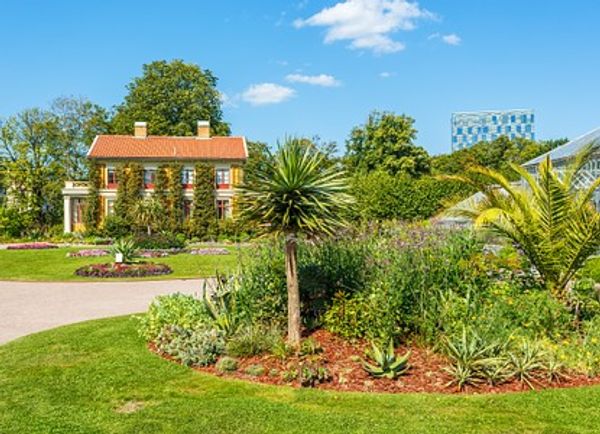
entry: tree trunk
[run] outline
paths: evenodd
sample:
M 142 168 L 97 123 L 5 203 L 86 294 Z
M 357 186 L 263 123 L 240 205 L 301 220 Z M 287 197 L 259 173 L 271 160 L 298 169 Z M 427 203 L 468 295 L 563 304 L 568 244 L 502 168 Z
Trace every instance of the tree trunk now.
M 152 235 L 151 226 L 152 225 L 147 225 L 147 235 L 150 236 Z
M 288 340 L 291 345 L 298 347 L 300 343 L 301 333 L 300 304 L 300 299 L 298 278 L 297 271 L 297 246 L 295 234 L 287 234 L 285 242 L 285 252 L 286 274 L 288 297 Z

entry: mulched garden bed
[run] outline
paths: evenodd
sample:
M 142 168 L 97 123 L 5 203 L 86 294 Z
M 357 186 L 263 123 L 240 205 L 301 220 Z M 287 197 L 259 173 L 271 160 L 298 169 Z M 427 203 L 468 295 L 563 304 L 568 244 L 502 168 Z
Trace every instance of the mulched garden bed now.
M 86 277 L 109 278 L 118 278 L 141 277 L 164 275 L 172 273 L 172 269 L 168 266 L 164 264 L 147 262 L 137 262 L 128 264 L 122 263 L 120 264 L 116 263 L 94 264 L 83 266 L 75 271 L 75 275 Z
M 429 350 L 415 345 L 402 346 L 396 349 L 397 354 L 402 355 L 411 350 L 409 371 L 395 380 L 374 378 L 363 370 L 359 358 L 364 358 L 365 350 L 368 346 L 365 342 L 351 343 L 324 330 L 319 330 L 310 335 L 321 345 L 323 351 L 317 355 L 301 357 L 292 357 L 282 360 L 272 355 L 257 356 L 248 358 L 237 358 L 239 364 L 236 372 L 221 373 L 213 366 L 192 368 L 198 371 L 224 377 L 236 378 L 250 381 L 275 385 L 291 385 L 295 387 L 301 387 L 298 380 L 287 382 L 282 379 L 281 373 L 308 359 L 313 361 L 318 360 L 319 364 L 327 368 L 332 375 L 332 381 L 319 384 L 315 388 L 328 390 L 370 392 L 399 393 L 420 392 L 454 394 L 488 394 L 526 391 L 531 390 L 526 384 L 514 380 L 495 386 L 482 384 L 475 387 L 469 386 L 460 392 L 456 386 L 447 385 L 452 380 L 444 368 L 450 364 L 444 357 Z M 600 384 L 600 377 L 590 378 L 582 374 L 570 374 L 559 382 L 551 382 L 543 378 L 533 384 L 536 390 L 551 388 L 561 388 L 585 386 Z M 246 368 L 256 364 L 263 365 L 265 374 L 260 376 L 253 376 L 245 373 Z M 162 353 L 150 342 L 149 349 L 167 360 L 174 361 L 172 357 Z M 278 375 L 273 375 L 276 370 Z

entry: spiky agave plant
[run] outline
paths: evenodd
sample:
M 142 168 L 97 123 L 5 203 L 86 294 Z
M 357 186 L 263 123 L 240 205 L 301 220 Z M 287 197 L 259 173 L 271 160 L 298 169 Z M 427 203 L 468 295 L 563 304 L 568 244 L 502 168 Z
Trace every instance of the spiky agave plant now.
M 292 138 L 286 140 L 266 162 L 255 170 L 249 182 L 240 186 L 241 197 L 240 204 L 242 216 L 266 226 L 269 231 L 285 236 L 285 257 L 288 298 L 288 341 L 297 348 L 300 343 L 301 322 L 300 313 L 300 300 L 297 269 L 297 240 L 299 235 L 311 236 L 331 233 L 344 224 L 343 213 L 353 200 L 347 193 L 348 184 L 342 171 L 336 167 L 325 163 L 325 156 L 311 143 L 303 139 Z
M 367 353 L 372 362 L 362 360 L 362 366 L 365 371 L 371 375 L 378 378 L 384 377 L 386 378 L 393 379 L 403 374 L 408 370 L 410 366 L 408 362 L 411 354 L 410 351 L 400 357 L 396 355 L 392 339 L 390 339 L 387 346 L 380 347 L 374 343 L 372 343 L 371 351 Z
M 592 203 L 593 195 L 600 185 L 600 177 L 584 188 L 579 188 L 578 181 L 585 164 L 591 155 L 592 148 L 587 146 L 575 156 L 571 163 L 563 171 L 555 170 L 549 157 L 545 158 L 539 165 L 536 176 L 531 174 L 521 166 L 511 165 L 512 169 L 521 177 L 523 182 L 519 184 L 512 183 L 499 172 L 482 167 L 470 167 L 465 175 L 443 177 L 461 181 L 481 192 L 483 198 L 449 210 L 450 214 L 466 217 L 474 222 L 475 227 L 486 228 L 516 243 L 539 273 L 545 285 L 559 300 L 565 300 L 567 286 L 576 273 L 590 256 L 596 253 L 600 247 L 600 215 Z

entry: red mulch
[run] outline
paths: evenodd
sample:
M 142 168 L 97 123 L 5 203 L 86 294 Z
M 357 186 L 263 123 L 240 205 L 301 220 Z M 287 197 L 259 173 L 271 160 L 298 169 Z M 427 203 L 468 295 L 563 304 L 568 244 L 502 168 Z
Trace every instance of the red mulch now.
M 310 335 L 321 345 L 323 351 L 317 355 L 301 358 L 296 356 L 283 360 L 271 355 L 256 356 L 247 358 L 237 358 L 239 362 L 237 371 L 223 374 L 216 370 L 214 366 L 202 367 L 194 367 L 193 369 L 214 375 L 276 385 L 289 385 L 300 387 L 298 379 L 290 383 L 283 381 L 280 374 L 284 371 L 297 366 L 302 361 L 318 361 L 319 365 L 327 368 L 333 377 L 332 381 L 317 385 L 316 388 L 329 390 L 395 393 L 417 392 L 461 394 L 488 394 L 527 391 L 531 388 L 515 379 L 496 386 L 481 384 L 476 387 L 468 386 L 462 391 L 457 390 L 457 386 L 447 386 L 451 379 L 444 369 L 449 363 L 444 357 L 429 350 L 415 345 L 402 346 L 396 349 L 397 354 L 401 355 L 408 351 L 412 351 L 409 361 L 411 367 L 407 373 L 394 380 L 373 378 L 363 370 L 357 357 L 364 358 L 364 352 L 367 347 L 365 342 L 351 343 L 324 330 L 318 330 Z M 567 388 L 600 384 L 600 377 L 590 378 L 583 374 L 571 373 L 559 382 L 551 382 L 543 378 L 533 384 L 536 390 L 552 388 Z M 244 374 L 246 367 L 260 363 L 265 369 L 265 374 L 258 377 Z M 153 344 L 149 344 L 150 350 L 169 360 L 174 361 L 169 355 L 161 354 Z M 269 375 L 270 370 L 276 370 L 278 375 Z

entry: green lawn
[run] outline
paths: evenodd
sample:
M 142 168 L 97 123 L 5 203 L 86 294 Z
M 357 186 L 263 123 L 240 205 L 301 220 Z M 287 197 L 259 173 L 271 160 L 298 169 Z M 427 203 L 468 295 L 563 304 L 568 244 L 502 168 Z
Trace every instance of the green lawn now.
M 0 347 L 0 433 L 271 433 L 292 432 L 303 433 L 392 432 L 415 433 L 594 433 L 600 431 L 600 387 L 482 396 L 455 396 L 424 394 L 391 395 L 326 392 L 260 385 L 212 377 L 166 361 L 150 353 L 135 332 L 136 324 L 129 316 L 77 324 L 30 336 Z
M 44 250 L 0 250 L 0 280 L 55 281 L 124 280 L 122 279 L 91 279 L 74 275 L 76 269 L 86 264 L 111 262 L 112 256 L 89 258 L 70 258 L 66 257 L 67 252 L 80 250 L 80 248 L 60 248 Z M 231 255 L 202 256 L 186 254 L 175 255 L 163 258 L 145 259 L 149 261 L 164 263 L 168 265 L 173 269 L 173 273 L 168 275 L 145 278 L 147 280 L 158 280 L 214 276 L 216 271 L 223 272 L 235 267 L 239 257 L 240 250 L 234 247 L 229 247 Z

